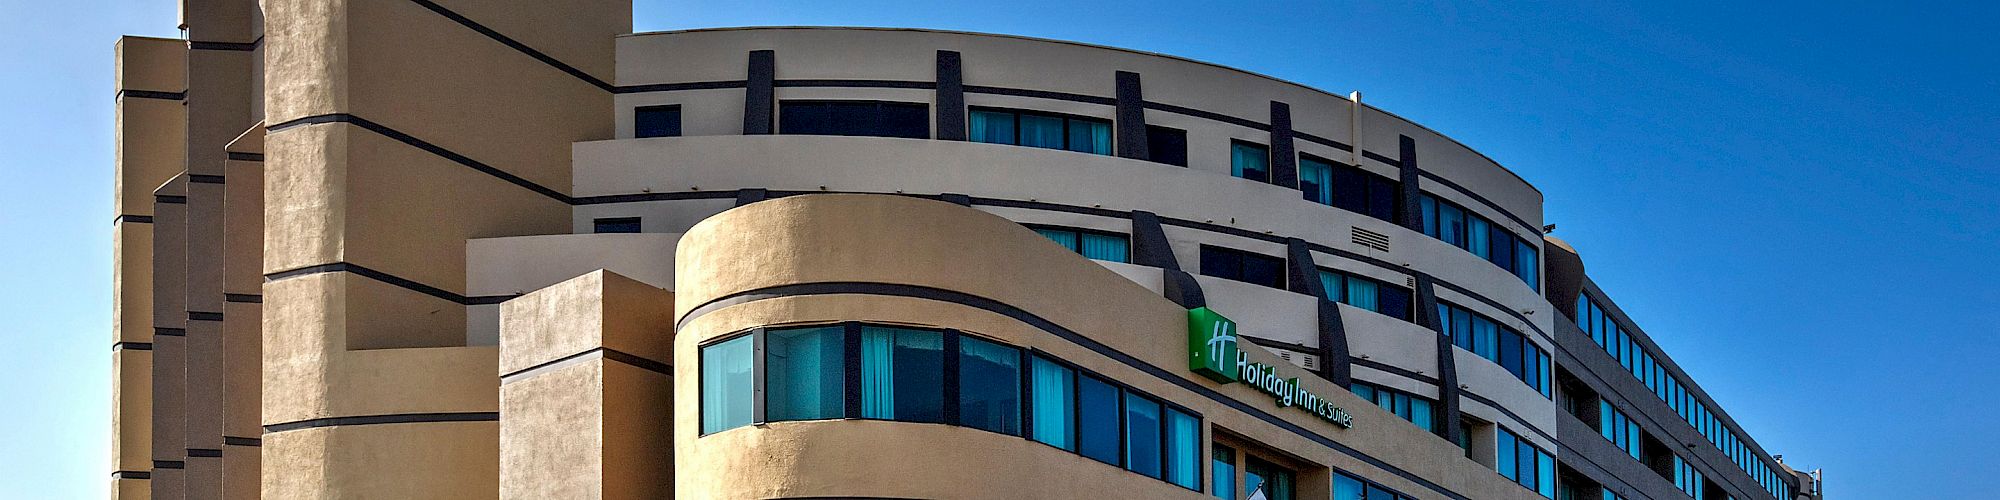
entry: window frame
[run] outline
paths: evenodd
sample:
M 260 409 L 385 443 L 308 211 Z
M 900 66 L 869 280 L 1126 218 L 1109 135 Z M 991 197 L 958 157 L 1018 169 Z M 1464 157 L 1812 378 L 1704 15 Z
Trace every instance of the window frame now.
M 1083 153 L 1104 156 L 1116 156 L 1116 120 L 1112 118 L 1102 118 L 1085 115 L 1049 111 L 991 106 L 974 105 L 967 107 L 968 128 L 971 114 L 980 112 L 995 113 L 1005 113 L 1012 116 L 1013 143 L 986 142 L 970 139 L 970 132 L 966 141 L 985 144 L 998 144 Z M 1046 118 L 1054 118 L 1062 120 L 1062 147 L 1052 147 L 1022 145 L 1021 124 L 1021 116 L 1034 116 Z M 1072 142 L 1072 121 L 1102 122 L 1112 134 L 1112 140 L 1109 151 L 1101 153 L 1077 150 Z
M 642 105 L 633 107 L 633 138 L 680 137 L 685 135 L 684 120 L 685 115 L 681 104 Z M 641 125 L 641 114 L 651 112 L 661 112 L 663 111 L 671 111 L 673 117 L 672 134 L 658 135 L 643 135 Z
M 1269 145 L 1241 139 L 1231 138 L 1230 143 L 1230 176 L 1237 178 L 1271 185 L 1275 176 L 1272 158 L 1273 154 Z M 1238 146 L 1252 147 L 1262 151 L 1264 160 L 1263 167 L 1264 179 L 1255 179 L 1247 177 L 1242 174 L 1243 169 L 1235 163 L 1235 151 Z
M 936 131 L 932 123 L 934 115 L 932 103 L 923 102 L 874 99 L 825 99 L 810 98 L 806 99 L 779 99 L 774 107 L 776 118 L 773 135 L 793 135 L 839 137 L 873 137 L 919 139 L 935 139 Z M 816 134 L 792 132 L 786 132 L 784 128 L 784 111 L 787 104 L 795 105 L 873 104 L 879 107 L 891 105 L 910 108 L 921 108 L 924 116 L 922 122 L 925 132 L 921 137 L 910 137 L 895 135 L 849 134 Z
M 1133 242 L 1130 234 L 1095 229 L 1044 224 L 1024 223 L 1023 226 L 1034 231 L 1039 235 L 1047 237 L 1039 231 L 1056 231 L 1074 233 L 1075 254 L 1083 255 L 1083 236 L 1087 234 L 1119 239 L 1125 242 L 1123 259 L 1114 262 L 1131 263 Z

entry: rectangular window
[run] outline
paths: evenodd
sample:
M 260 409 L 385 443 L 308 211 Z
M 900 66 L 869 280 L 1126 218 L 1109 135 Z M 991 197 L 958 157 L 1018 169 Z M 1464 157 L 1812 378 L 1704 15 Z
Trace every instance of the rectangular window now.
M 1436 432 L 1434 400 L 1396 390 L 1364 382 L 1356 381 L 1350 385 L 1350 391 L 1365 400 L 1373 401 L 1379 406 L 1405 420 L 1427 431 Z
M 639 138 L 662 137 L 672 137 L 682 135 L 680 105 L 660 105 L 658 106 L 644 106 L 635 108 L 634 117 L 634 137 Z
M 1235 486 L 1236 472 L 1236 455 L 1235 450 L 1227 446 L 1215 443 L 1212 447 L 1211 474 L 1213 486 L 1211 492 L 1213 497 L 1224 500 L 1236 500 L 1236 490 Z
M 1127 392 L 1124 396 L 1125 412 L 1125 444 L 1126 468 L 1131 471 L 1156 478 L 1162 477 L 1162 437 L 1161 404 L 1134 393 Z
M 1033 437 L 1037 441 L 1069 451 L 1076 451 L 1074 439 L 1075 399 L 1074 383 L 1076 376 L 1074 370 L 1038 356 L 1033 358 L 1030 389 L 1032 397 Z
M 1327 205 L 1334 205 L 1333 193 L 1334 185 L 1334 179 L 1333 166 L 1329 163 L 1309 157 L 1301 157 L 1299 164 L 1300 173 L 1299 177 L 1300 189 L 1305 200 Z
M 959 425 L 1012 435 L 1019 435 L 1021 431 L 1021 388 L 1020 349 L 961 335 L 959 339 Z
M 1091 376 L 1077 376 L 1078 410 L 1078 452 L 1087 457 L 1112 465 L 1120 465 L 1120 423 L 1122 419 L 1120 407 L 1120 391 L 1115 386 Z
M 1497 224 L 1453 203 L 1425 194 L 1418 200 L 1425 234 L 1463 249 L 1506 270 L 1520 278 L 1532 289 L 1538 290 L 1538 271 L 1539 261 L 1536 248 L 1532 243 L 1517 237 Z
M 1252 456 L 1247 458 L 1245 468 L 1244 488 L 1246 492 L 1246 498 L 1272 500 L 1294 500 L 1294 489 L 1295 477 L 1292 471 Z
M 989 108 L 973 108 L 969 115 L 970 141 L 977 142 L 1016 145 L 1073 151 L 1104 155 L 1112 155 L 1112 124 L 1109 120 L 1042 112 Z
M 1129 239 L 1125 234 L 1068 228 L 1048 227 L 1031 227 L 1037 233 L 1070 250 L 1091 259 L 1118 262 L 1129 262 Z
M 641 233 L 641 219 L 637 217 L 621 217 L 619 218 L 599 218 L 593 220 L 593 233 Z
M 837 326 L 789 329 L 774 329 L 765 333 L 766 421 L 788 421 L 843 418 L 845 410 L 845 329 Z
M 1168 408 L 1165 412 L 1167 416 L 1165 422 L 1166 456 L 1165 471 L 1167 480 L 1177 485 L 1196 491 L 1201 491 L 1201 482 L 1199 448 L 1202 435 L 1199 418 L 1178 410 Z
M 921 103 L 870 101 L 791 101 L 780 101 L 780 134 L 799 135 L 871 136 L 926 139 L 930 137 L 928 105 Z
M 1279 258 L 1227 248 L 1204 245 L 1200 247 L 1201 257 L 1201 271 L 1203 275 L 1239 281 L 1281 289 L 1285 289 L 1285 261 Z
M 753 419 L 754 399 L 752 364 L 754 357 L 753 336 L 746 335 L 700 348 L 702 434 L 709 434 L 751 424 Z
M 943 345 L 941 332 L 870 326 L 864 326 L 862 330 L 861 347 L 862 418 L 893 420 L 913 422 L 943 422 L 943 387 L 939 373 L 943 373 Z
M 1186 132 L 1183 130 L 1153 125 L 1147 125 L 1146 130 L 1147 136 L 1148 160 L 1155 162 L 1184 167 L 1188 166 Z
M 1261 145 L 1238 140 L 1231 143 L 1231 154 L 1232 176 L 1267 183 L 1271 181 L 1269 167 L 1270 161 L 1268 147 Z

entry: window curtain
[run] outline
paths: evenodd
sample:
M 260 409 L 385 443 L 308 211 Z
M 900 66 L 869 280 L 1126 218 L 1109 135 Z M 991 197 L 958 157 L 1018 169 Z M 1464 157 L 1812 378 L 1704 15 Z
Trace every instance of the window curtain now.
M 839 327 L 818 327 L 801 329 L 773 330 L 767 333 L 765 360 L 766 366 L 767 421 L 779 421 L 841 418 L 844 412 L 844 388 L 843 371 L 844 330 Z
M 1036 228 L 1034 231 L 1068 249 L 1073 252 L 1080 251 L 1076 232 L 1061 230 Z
M 1064 119 L 1060 118 L 1031 115 L 1019 115 L 1019 145 L 1026 146 L 1059 149 L 1064 149 Z
M 1340 302 L 1344 301 L 1344 289 L 1345 285 L 1342 282 L 1343 277 L 1337 273 L 1321 270 L 1319 273 L 1319 277 L 1322 287 L 1326 294 L 1328 299 L 1333 301 Z
M 1116 236 L 1086 233 L 1081 233 L 1081 252 L 1086 258 L 1119 262 L 1127 262 L 1129 258 L 1128 241 L 1122 236 Z
M 1516 273 L 1534 290 L 1538 290 L 1538 250 L 1526 242 L 1516 241 L 1516 248 L 1514 252 Z
M 1410 421 L 1418 427 L 1428 431 L 1435 432 L 1433 408 L 1430 401 L 1421 399 L 1411 398 Z
M 1440 238 L 1447 243 L 1463 248 L 1467 245 L 1465 235 L 1465 215 L 1462 210 L 1454 206 L 1439 203 L 1437 209 L 1438 213 Z
M 1347 279 L 1345 291 L 1346 303 L 1367 310 L 1379 312 L 1380 308 L 1377 284 L 1372 281 L 1360 279 Z
M 1244 144 L 1232 144 L 1232 174 L 1237 177 L 1261 181 L 1268 181 L 1268 154 L 1263 147 Z
M 1420 198 L 1420 206 L 1423 230 L 1426 235 L 1436 238 L 1440 237 L 1437 209 L 1437 204 L 1435 200 L 1427 195 Z
M 1201 477 L 1199 470 L 1200 463 L 1198 455 L 1201 433 L 1198 419 L 1186 413 L 1169 409 L 1167 413 L 1166 428 L 1167 443 L 1166 448 L 1167 461 L 1166 468 L 1167 479 L 1175 484 L 1192 489 L 1199 490 Z
M 1005 144 L 1014 144 L 1014 114 L 986 111 L 972 111 L 969 116 L 970 139 L 974 142 Z
M 894 368 L 896 330 L 864 326 L 861 343 L 862 373 L 862 418 L 894 419 L 895 414 L 895 391 Z
M 1468 227 L 1466 233 L 1468 238 L 1467 250 L 1483 259 L 1490 259 L 1492 250 L 1489 242 L 1505 245 L 1510 243 L 1506 240 L 1495 241 L 1491 239 L 1492 235 L 1491 226 L 1485 219 L 1478 217 L 1468 217 Z
M 1073 151 L 1104 155 L 1112 155 L 1112 126 L 1108 123 L 1093 121 L 1072 119 L 1068 121 L 1069 127 L 1069 143 L 1068 148 Z
M 1496 349 L 1498 342 L 1498 326 L 1489 319 L 1475 317 L 1472 322 L 1473 350 L 1476 354 L 1491 360 L 1498 360 Z
M 1333 204 L 1332 193 L 1332 173 L 1331 166 L 1320 162 L 1309 160 L 1301 160 L 1300 187 L 1305 194 L 1306 199 L 1323 204 Z
M 1157 478 L 1162 476 L 1161 405 L 1137 394 L 1124 393 L 1125 419 L 1125 448 L 1126 470 Z
M 1033 436 L 1037 441 L 1066 450 L 1074 450 L 1075 446 L 1071 439 L 1074 410 L 1073 384 L 1074 372 L 1056 363 L 1036 356 L 1032 361 L 1031 376 Z
M 751 336 L 747 335 L 702 348 L 701 353 L 701 392 L 702 434 L 708 434 L 750 424 L 753 417 L 754 395 L 752 368 L 754 345 Z

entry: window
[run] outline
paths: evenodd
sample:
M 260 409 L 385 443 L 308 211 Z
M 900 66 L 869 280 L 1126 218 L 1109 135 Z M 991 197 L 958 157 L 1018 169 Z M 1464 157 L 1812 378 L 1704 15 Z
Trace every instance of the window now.
M 1125 396 L 1125 447 L 1127 462 L 1125 466 L 1128 470 L 1157 478 L 1162 476 L 1162 438 L 1161 405 L 1137 394 L 1127 392 Z
M 593 220 L 593 233 L 641 233 L 641 219 L 637 217 L 622 217 L 620 218 L 599 218 Z
M 663 137 L 681 136 L 681 111 L 679 105 L 661 105 L 659 106 L 644 106 L 636 108 L 634 112 L 634 136 L 638 138 Z
M 1382 408 L 1423 429 L 1434 433 L 1439 430 L 1435 424 L 1435 400 L 1364 382 L 1354 381 L 1350 388 L 1352 392 L 1363 399 L 1372 401 Z
M 1182 130 L 1154 125 L 1147 125 L 1146 129 L 1147 137 L 1148 154 L 1147 158 L 1155 162 L 1183 167 L 1187 167 L 1187 153 L 1186 132 Z
M 1514 274 L 1528 284 L 1531 289 L 1539 289 L 1538 270 L 1539 262 L 1537 246 L 1516 236 L 1499 225 L 1455 204 L 1424 194 L 1419 200 L 1422 222 L 1425 234 L 1466 250 Z
M 1167 407 L 1165 435 L 1166 442 L 1165 459 L 1166 479 L 1174 484 L 1199 492 L 1201 485 L 1199 445 L 1202 435 L 1199 419 L 1187 413 Z
M 1078 414 L 1078 452 L 1087 457 L 1112 465 L 1120 465 L 1120 396 L 1118 388 L 1095 377 L 1081 376 L 1077 378 Z
M 1451 337 L 1454 345 L 1499 364 L 1513 375 L 1547 398 L 1553 399 L 1551 362 L 1547 352 L 1520 333 L 1487 317 L 1446 302 L 1438 301 L 1438 314 L 1445 335 Z
M 1246 498 L 1272 500 L 1294 500 L 1294 490 L 1295 476 L 1292 471 L 1253 456 L 1247 458 L 1245 465 L 1244 486 Z
M 1528 489 L 1536 492 L 1547 498 L 1554 498 L 1556 489 L 1554 460 L 1553 456 L 1514 434 L 1503 427 L 1496 427 L 1497 431 L 1496 468 L 1501 475 Z
M 1234 449 L 1221 444 L 1213 444 L 1212 448 L 1211 473 L 1213 484 L 1211 492 L 1214 497 L 1225 500 L 1236 500 L 1236 490 L 1235 485 L 1236 473 L 1235 469 L 1236 459 L 1236 453 Z
M 1021 352 L 1015 348 L 961 335 L 959 339 L 959 425 L 1013 435 L 1021 434 Z
M 1065 150 L 1104 155 L 1113 154 L 1112 125 L 1110 121 L 1101 119 L 1041 112 L 974 107 L 969 114 L 970 141 L 977 142 L 1016 145 Z
M 843 418 L 845 414 L 845 329 L 838 326 L 769 330 L 766 335 L 764 356 L 766 384 L 766 421 L 786 421 Z
M 1069 228 L 1047 227 L 1031 227 L 1039 234 L 1072 251 L 1091 259 L 1118 262 L 1129 262 L 1129 248 L 1128 237 L 1123 234 Z
M 930 137 L 928 105 L 920 103 L 865 101 L 781 101 L 780 106 L 780 134 L 803 135 L 873 136 L 925 139 Z
M 1673 478 L 1676 488 L 1696 500 L 1704 500 L 1705 496 L 1702 486 L 1705 480 L 1705 476 L 1691 465 L 1687 463 L 1679 456 L 1675 455 L 1672 460 L 1673 472 Z
M 1363 170 L 1357 167 L 1337 163 L 1308 155 L 1302 155 L 1300 161 L 1300 186 L 1306 200 L 1328 205 L 1394 223 L 1400 195 L 1399 182 Z
M 1201 274 L 1209 276 L 1239 281 L 1281 289 L 1285 289 L 1285 261 L 1279 258 L 1227 248 L 1204 245 L 1200 247 L 1201 265 Z
M 1232 176 L 1267 183 L 1271 181 L 1269 167 L 1269 155 L 1267 146 L 1237 140 L 1232 142 L 1231 153 Z
M 1033 438 L 1040 442 L 1069 451 L 1077 451 L 1073 437 L 1075 424 L 1075 371 L 1038 356 L 1032 360 L 1031 384 L 1033 431 Z
M 752 424 L 754 410 L 752 361 L 754 352 L 752 336 L 745 335 L 700 348 L 702 434 L 708 434 Z
M 1321 283 L 1330 300 L 1354 306 L 1408 321 L 1412 319 L 1411 314 L 1412 293 L 1409 289 L 1376 280 L 1322 268 L 1319 272 Z
M 861 418 L 916 422 L 943 422 L 943 387 L 939 374 L 943 372 L 943 345 L 941 332 L 874 326 L 864 326 L 861 335 Z
M 1630 419 L 1627 415 L 1613 407 L 1611 403 L 1605 400 L 1600 400 L 1598 429 L 1601 435 L 1635 459 L 1641 459 L 1643 455 L 1642 440 L 1643 434 L 1637 424 Z

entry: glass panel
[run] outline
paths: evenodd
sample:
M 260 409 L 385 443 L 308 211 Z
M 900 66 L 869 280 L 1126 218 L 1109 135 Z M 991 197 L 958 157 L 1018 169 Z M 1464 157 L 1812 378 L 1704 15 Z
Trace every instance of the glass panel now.
M 1332 177 L 1333 186 L 1332 193 L 1332 204 L 1340 208 L 1357 213 L 1368 213 L 1368 196 L 1367 185 L 1369 176 L 1354 168 L 1344 166 L 1334 169 Z
M 1428 431 L 1436 432 L 1433 421 L 1434 415 L 1430 400 L 1414 398 L 1411 401 L 1410 415 L 1411 413 L 1411 422 L 1418 427 Z
M 1109 235 L 1090 233 L 1081 233 L 1081 252 L 1086 258 L 1118 262 L 1128 262 L 1129 257 L 1128 240 L 1122 235 Z
M 959 415 L 961 425 L 1012 435 L 1019 435 L 1021 430 L 1021 410 L 1020 351 L 1015 348 L 961 335 L 959 365 L 960 380 Z
M 1481 217 L 1472 216 L 1468 218 L 1467 238 L 1467 250 L 1483 259 L 1491 257 L 1489 243 L 1491 236 L 1490 224 Z M 1502 245 L 1506 245 L 1511 240 L 1500 240 Z
M 1332 193 L 1332 187 L 1333 177 L 1332 168 L 1329 164 L 1310 159 L 1300 159 L 1300 186 L 1304 199 L 1323 204 L 1333 204 Z
M 1153 125 L 1147 125 L 1147 158 L 1154 162 L 1185 167 L 1187 163 L 1186 136 L 1185 131 Z
M 1242 281 L 1277 288 L 1284 288 L 1285 282 L 1285 264 L 1283 260 L 1267 256 L 1254 254 L 1245 254 L 1243 260 Z
M 1333 473 L 1333 500 L 1366 500 L 1365 484 L 1356 478 L 1340 473 Z
M 1083 455 L 1113 465 L 1119 465 L 1120 443 L 1119 424 L 1121 417 L 1119 407 L 1119 389 L 1090 376 L 1077 376 L 1078 398 L 1078 452 Z
M 938 422 L 942 420 L 943 386 L 941 376 L 943 370 L 942 336 L 939 332 L 865 326 L 862 333 L 862 417 L 917 422 Z
M 1518 471 L 1517 483 L 1531 490 L 1538 489 L 1536 468 L 1538 451 L 1531 445 L 1524 440 L 1516 446 Z
M 1105 155 L 1112 154 L 1111 123 L 1091 120 L 1069 119 L 1069 128 L 1068 149 L 1074 151 Z
M 1382 314 L 1406 320 L 1410 319 L 1411 301 L 1411 292 L 1407 289 L 1378 283 L 1378 300 L 1380 304 L 1378 311 Z
M 1019 116 L 1019 145 L 1035 147 L 1062 149 L 1064 144 L 1064 122 L 1062 118 L 1024 114 Z
M 1367 488 L 1367 500 L 1400 500 L 1396 496 L 1380 486 L 1375 484 L 1369 484 Z
M 750 424 L 753 418 L 754 396 L 752 365 L 754 353 L 753 336 L 747 335 L 701 348 L 701 392 L 702 434 L 708 434 Z
M 667 106 L 650 106 L 635 108 L 634 136 L 640 138 L 681 136 L 681 114 L 679 106 L 675 105 Z
M 1212 487 L 1211 492 L 1214 497 L 1225 500 L 1236 500 L 1235 478 L 1235 451 L 1227 446 L 1215 444 L 1212 451 L 1211 466 Z
M 1514 246 L 1512 242 L 1516 239 L 1507 231 L 1496 224 L 1490 227 L 1488 237 L 1492 243 L 1490 256 L 1488 260 L 1498 266 L 1511 272 L 1514 268 Z
M 1498 326 L 1489 319 L 1482 317 L 1473 317 L 1471 323 L 1471 335 L 1473 339 L 1473 350 L 1476 354 L 1491 360 L 1497 358 Z
M 841 418 L 845 416 L 844 350 L 845 344 L 845 329 L 838 326 L 776 330 L 767 331 L 765 351 L 766 375 L 766 421 L 786 421 Z
M 1515 255 L 1516 259 L 1515 272 L 1533 289 L 1538 290 L 1538 250 L 1534 247 L 1523 241 L 1516 240 L 1516 245 Z
M 1367 214 L 1384 221 L 1394 222 L 1396 213 L 1398 209 L 1399 190 L 1397 182 L 1371 175 L 1366 175 L 1369 180 L 1369 197 Z
M 1510 331 L 1508 334 L 1499 336 L 1499 364 L 1517 378 L 1525 380 L 1522 364 L 1522 349 L 1523 339 L 1518 335 Z
M 1252 457 L 1246 460 L 1244 486 L 1247 500 L 1293 500 L 1293 481 L 1292 472 L 1265 461 Z
M 1198 418 L 1183 412 L 1170 409 L 1166 411 L 1166 479 L 1173 483 L 1196 491 L 1200 490 L 1200 463 L 1198 454 L 1201 431 Z
M 1511 433 L 1503 428 L 1497 428 L 1496 470 L 1503 476 L 1511 480 L 1518 480 L 1517 469 L 1518 452 L 1516 448 L 1517 438 Z
M 1440 239 L 1449 244 L 1463 248 L 1466 244 L 1465 239 L 1465 214 L 1457 207 L 1440 202 L 1438 206 Z
M 1126 460 L 1128 470 L 1152 477 L 1162 477 L 1162 437 L 1161 404 L 1134 393 L 1125 393 Z
M 1378 299 L 1378 291 L 1377 284 L 1371 280 L 1355 278 L 1346 280 L 1345 297 L 1350 305 L 1367 310 L 1379 312 L 1381 308 Z
M 1269 182 L 1268 152 L 1264 146 L 1241 143 L 1232 143 L 1232 176 L 1263 182 Z
M 1326 294 L 1328 299 L 1338 302 L 1344 302 L 1344 289 L 1343 278 L 1340 274 L 1328 271 L 1322 270 L 1319 273 L 1322 287 Z
M 1426 235 L 1436 238 L 1440 236 L 1436 201 L 1432 198 L 1428 196 L 1423 196 L 1420 200 L 1420 206 L 1423 230 Z
M 1015 131 L 1014 114 L 1004 112 L 973 110 L 969 116 L 969 130 L 970 140 L 974 142 L 1005 144 L 1015 144 Z
M 1072 429 L 1075 414 L 1074 391 L 1074 371 L 1046 359 L 1035 357 L 1032 363 L 1031 383 L 1033 426 L 1033 436 L 1037 441 L 1067 450 L 1075 451 Z

